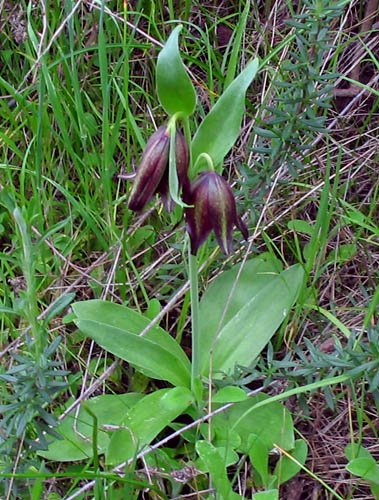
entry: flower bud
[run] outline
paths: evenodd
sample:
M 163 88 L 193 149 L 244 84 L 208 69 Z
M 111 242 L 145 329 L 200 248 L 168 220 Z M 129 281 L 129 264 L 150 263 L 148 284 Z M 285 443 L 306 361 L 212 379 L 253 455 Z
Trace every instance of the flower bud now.
M 178 177 L 179 185 L 182 189 L 183 193 L 182 197 L 184 202 L 187 203 L 190 183 L 187 174 L 189 163 L 189 149 L 186 141 L 182 133 L 178 130 L 176 130 L 175 140 L 176 168 Z M 169 171 L 168 166 L 162 178 L 156 191 L 161 197 L 166 210 L 166 211 L 171 212 L 174 206 L 174 203 L 169 193 Z
M 141 211 L 155 193 L 160 193 L 166 209 L 170 212 L 173 203 L 169 194 L 168 167 L 169 161 L 170 139 L 170 134 L 167 125 L 163 125 L 151 136 L 147 143 L 138 168 L 129 200 L 129 209 L 136 211 Z M 188 147 L 183 135 L 180 131 L 176 131 L 176 138 L 175 142 L 176 150 L 176 165 L 179 181 L 179 185 L 183 187 L 183 192 L 189 190 L 189 181 L 187 175 L 189 160 L 189 154 Z
M 226 181 L 220 175 L 213 171 L 204 171 L 196 178 L 191 187 L 191 203 L 195 206 L 185 209 L 187 230 L 190 236 L 191 242 L 191 250 L 192 254 L 196 255 L 198 249 L 205 241 L 212 230 L 214 230 L 217 240 L 223 253 L 227 254 L 232 252 L 232 233 L 234 224 L 238 227 L 247 241 L 248 237 L 248 232 L 247 228 L 243 222 L 237 215 L 235 200 L 232 190 Z

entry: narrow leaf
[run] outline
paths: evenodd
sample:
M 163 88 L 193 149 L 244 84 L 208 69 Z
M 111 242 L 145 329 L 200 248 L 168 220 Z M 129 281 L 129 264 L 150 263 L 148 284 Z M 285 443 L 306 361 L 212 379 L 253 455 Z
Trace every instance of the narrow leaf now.
M 174 29 L 158 57 L 156 72 L 158 97 L 161 104 L 165 111 L 170 115 L 177 113 L 182 113 L 188 116 L 192 114 L 196 105 L 196 94 L 190 78 L 181 59 L 178 44 L 178 36 L 182 28 L 181 24 Z
M 245 109 L 245 95 L 248 88 L 255 76 L 259 66 L 258 59 L 253 59 L 229 86 L 203 121 L 195 134 L 192 145 L 193 162 L 195 164 L 198 158 L 201 153 L 206 153 L 210 155 L 220 174 L 222 170 L 221 164 L 224 158 L 233 146 L 239 135 L 241 126 L 242 119 Z
M 124 360 L 129 362 L 147 376 L 168 381 L 174 385 L 190 387 L 190 376 L 188 368 L 172 352 L 167 350 L 159 344 L 152 341 L 146 337 L 141 337 L 126 330 L 113 327 L 96 321 L 86 320 L 76 320 L 75 322 L 80 330 L 98 343 L 102 348 Z

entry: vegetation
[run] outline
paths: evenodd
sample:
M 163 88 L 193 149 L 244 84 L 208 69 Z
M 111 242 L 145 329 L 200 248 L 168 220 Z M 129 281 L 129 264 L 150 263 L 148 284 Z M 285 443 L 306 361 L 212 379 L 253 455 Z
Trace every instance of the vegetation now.
M 216 498 L 221 499 L 379 499 L 378 408 L 379 404 L 378 241 L 378 37 L 377 0 L 306 0 L 298 2 L 226 2 L 174 1 L 22 2 L 0 1 L 0 91 L 0 275 L 0 499 Z

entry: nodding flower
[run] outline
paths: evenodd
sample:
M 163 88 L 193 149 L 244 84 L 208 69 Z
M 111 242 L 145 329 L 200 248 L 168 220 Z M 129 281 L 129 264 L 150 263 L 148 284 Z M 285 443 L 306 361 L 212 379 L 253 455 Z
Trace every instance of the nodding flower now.
M 198 249 L 205 241 L 213 229 L 215 233 L 216 238 L 223 253 L 227 254 L 232 252 L 232 234 L 234 225 L 238 226 L 246 241 L 248 238 L 248 229 L 240 217 L 238 218 L 234 196 L 231 188 L 224 178 L 214 171 L 203 171 L 199 175 L 192 183 L 190 191 L 191 203 L 194 206 L 185 209 L 186 221 L 186 225 L 191 241 L 191 254 L 196 255 Z
M 157 193 L 161 195 L 165 208 L 169 211 L 173 208 L 173 203 L 169 194 L 168 171 L 170 143 L 170 132 L 167 125 L 162 125 L 148 140 L 139 165 L 131 192 L 128 205 L 130 209 L 137 212 L 142 211 L 153 195 Z M 179 185 L 183 188 L 183 192 L 188 190 L 189 184 L 187 173 L 189 162 L 189 153 L 188 146 L 181 131 L 177 130 L 175 135 L 176 163 L 176 167 L 179 181 Z

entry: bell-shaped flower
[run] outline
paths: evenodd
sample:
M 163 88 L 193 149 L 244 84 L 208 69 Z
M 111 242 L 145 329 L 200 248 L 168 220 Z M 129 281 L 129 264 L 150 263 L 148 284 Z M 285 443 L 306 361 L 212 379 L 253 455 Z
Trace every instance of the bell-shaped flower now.
M 189 234 L 191 242 L 191 254 L 196 255 L 198 249 L 205 241 L 212 230 L 214 230 L 217 240 L 223 253 L 227 254 L 232 252 L 232 234 L 234 224 L 238 227 L 247 241 L 248 237 L 248 230 L 241 218 L 238 217 L 233 193 L 228 183 L 217 173 L 213 171 L 203 171 L 194 181 L 191 186 L 191 204 L 194 206 L 185 209 L 187 230 Z
M 150 137 L 148 141 L 137 170 L 128 205 L 131 210 L 137 211 L 141 211 L 150 200 L 154 194 L 159 193 L 161 196 L 167 210 L 172 209 L 172 201 L 169 194 L 168 173 L 170 142 L 170 133 L 167 125 L 163 125 Z M 187 172 L 189 161 L 189 156 L 188 147 L 182 133 L 177 130 L 175 142 L 176 152 L 176 165 L 179 181 L 179 185 L 188 190 L 188 182 Z

